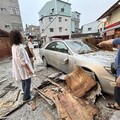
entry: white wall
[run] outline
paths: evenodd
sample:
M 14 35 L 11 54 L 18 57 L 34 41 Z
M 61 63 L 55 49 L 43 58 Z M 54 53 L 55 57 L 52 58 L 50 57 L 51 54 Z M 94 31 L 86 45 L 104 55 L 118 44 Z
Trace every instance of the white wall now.
M 47 42 L 50 40 L 48 38 L 54 36 L 55 36 L 69 35 L 70 37 L 71 34 L 71 17 L 62 16 L 58 16 L 56 17 L 57 16 L 52 16 L 54 20 L 54 17 L 55 19 L 52 23 L 49 21 L 49 17 L 44 17 L 42 21 L 41 23 L 40 21 L 40 31 L 42 34 L 41 33 L 41 37 L 46 36 L 47 37 Z M 52 32 L 50 32 L 50 28 L 53 28 L 55 30 Z M 59 22 L 59 17 L 63 18 L 62 19 L 62 22 Z M 62 31 L 61 32 L 59 31 L 59 27 L 62 27 Z M 42 29 L 46 30 L 42 33 L 42 30 Z M 68 19 L 67 20 L 67 21 L 64 20 Z M 49 27 L 46 26 L 50 25 L 49 26 Z
M 107 23 L 106 21 L 106 26 L 108 26 L 109 25 L 117 22 L 120 21 L 120 8 L 119 8 L 113 12 L 112 13 L 112 14 L 110 18 L 109 17 Z
M 83 25 L 82 33 L 84 34 L 89 33 L 94 33 L 98 32 L 99 24 L 101 24 L 97 21 Z M 91 31 L 90 29 L 91 27 Z

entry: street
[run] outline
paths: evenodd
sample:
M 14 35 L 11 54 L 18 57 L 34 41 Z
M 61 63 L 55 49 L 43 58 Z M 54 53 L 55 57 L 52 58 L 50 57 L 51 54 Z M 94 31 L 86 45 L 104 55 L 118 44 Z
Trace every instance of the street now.
M 7 116 L 7 120 L 46 120 L 48 119 L 44 116 L 44 112 L 46 111 L 50 112 L 53 116 L 54 120 L 58 120 L 56 108 L 51 108 L 46 101 L 42 98 L 38 96 L 36 100 L 36 104 L 37 108 L 33 111 L 31 110 L 31 106 L 30 104 L 26 104 L 24 105 L 20 108 L 14 112 Z M 114 100 L 113 96 L 111 96 L 107 94 L 103 93 L 103 96 L 105 97 L 99 96 L 97 97 L 95 105 L 96 106 L 99 108 L 99 112 L 97 116 L 95 116 L 95 120 L 119 120 L 120 118 L 120 112 L 118 111 L 112 110 L 105 107 L 105 104 L 109 102 L 113 102 Z M 37 58 L 35 62 L 35 68 L 34 70 L 36 75 L 37 75 L 36 77 L 32 77 L 32 88 L 35 88 L 39 86 L 42 81 L 48 76 L 54 73 L 59 72 L 59 70 L 54 69 L 56 68 L 48 67 L 49 68 L 44 67 L 42 62 L 39 56 L 39 49 L 37 48 L 34 50 Z M 0 81 L 5 80 L 7 80 L 1 85 L 0 83 L 0 95 L 3 91 L 4 87 L 11 83 L 15 86 L 19 87 L 16 89 L 21 89 L 21 84 L 19 81 L 15 81 L 12 77 L 11 72 L 11 58 L 10 60 L 2 61 L 0 63 Z

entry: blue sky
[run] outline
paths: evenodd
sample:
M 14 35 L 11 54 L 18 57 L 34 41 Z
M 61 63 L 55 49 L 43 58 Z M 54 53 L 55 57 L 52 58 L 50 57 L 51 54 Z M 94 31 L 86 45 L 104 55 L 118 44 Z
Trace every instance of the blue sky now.
M 116 2 L 118 1 L 116 0 L 69 0 L 69 4 L 70 2 L 71 4 L 72 11 L 79 11 L 77 12 L 81 13 L 80 20 L 80 26 L 84 24 L 86 24 L 90 22 L 92 22 L 96 20 L 98 18 L 107 10 Z M 47 1 L 51 1 L 49 0 L 19 0 L 20 9 L 22 18 L 23 25 L 24 27 L 26 23 L 27 24 L 39 25 L 39 17 L 38 13 L 43 6 L 44 6 Z M 62 1 L 66 1 L 68 0 L 64 0 Z

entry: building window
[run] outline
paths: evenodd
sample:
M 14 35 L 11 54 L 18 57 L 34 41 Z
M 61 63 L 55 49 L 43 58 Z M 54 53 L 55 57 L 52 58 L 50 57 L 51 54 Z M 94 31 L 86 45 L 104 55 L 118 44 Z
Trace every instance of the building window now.
M 1 11 L 6 11 L 6 8 L 1 8 Z
M 52 28 L 50 28 L 50 32 L 54 32 L 54 29 Z
M 53 21 L 53 17 L 49 17 L 49 22 L 52 22 Z
M 18 23 L 12 23 L 12 28 L 13 30 L 16 29 L 20 31 L 24 30 L 22 29 L 22 25 Z
M 54 11 L 54 7 L 52 10 L 52 14 Z
M 62 27 L 59 27 L 59 32 L 62 32 Z
M 9 25 L 5 25 L 5 28 L 9 28 L 10 26 Z
M 21 15 L 20 14 L 19 8 L 13 7 L 9 7 L 9 14 L 17 15 Z
M 67 19 L 64 20 L 67 21 Z
M 13 12 L 12 7 L 9 7 L 9 14 L 13 14 Z
M 64 8 L 61 8 L 61 12 L 64 12 Z
M 20 15 L 20 13 L 19 8 L 16 8 L 16 15 Z
M 44 32 L 44 29 L 42 29 L 42 32 Z
M 92 31 L 92 28 L 88 28 L 88 31 Z
M 43 18 L 39 19 L 41 20 L 41 23 L 43 23 Z
M 59 17 L 59 22 L 62 22 L 62 17 Z

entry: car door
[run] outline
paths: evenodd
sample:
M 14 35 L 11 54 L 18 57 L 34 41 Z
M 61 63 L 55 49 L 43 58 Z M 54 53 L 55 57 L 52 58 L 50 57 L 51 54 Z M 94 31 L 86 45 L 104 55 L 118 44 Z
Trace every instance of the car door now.
M 51 42 L 45 49 L 45 54 L 44 52 L 45 56 L 45 57 L 49 65 L 50 65 L 57 68 L 58 64 L 58 60 L 55 58 L 57 58 L 56 55 L 57 57 L 56 44 L 58 43 L 54 42 Z
M 70 65 L 71 61 L 70 63 L 70 59 L 72 56 L 73 55 L 69 54 L 69 50 L 67 46 L 61 41 L 59 41 L 58 43 L 57 41 L 56 48 L 58 52 L 57 54 L 57 58 L 56 58 L 58 62 L 57 66 L 58 64 L 57 68 L 66 73 L 67 73 L 72 69 L 72 65 Z

